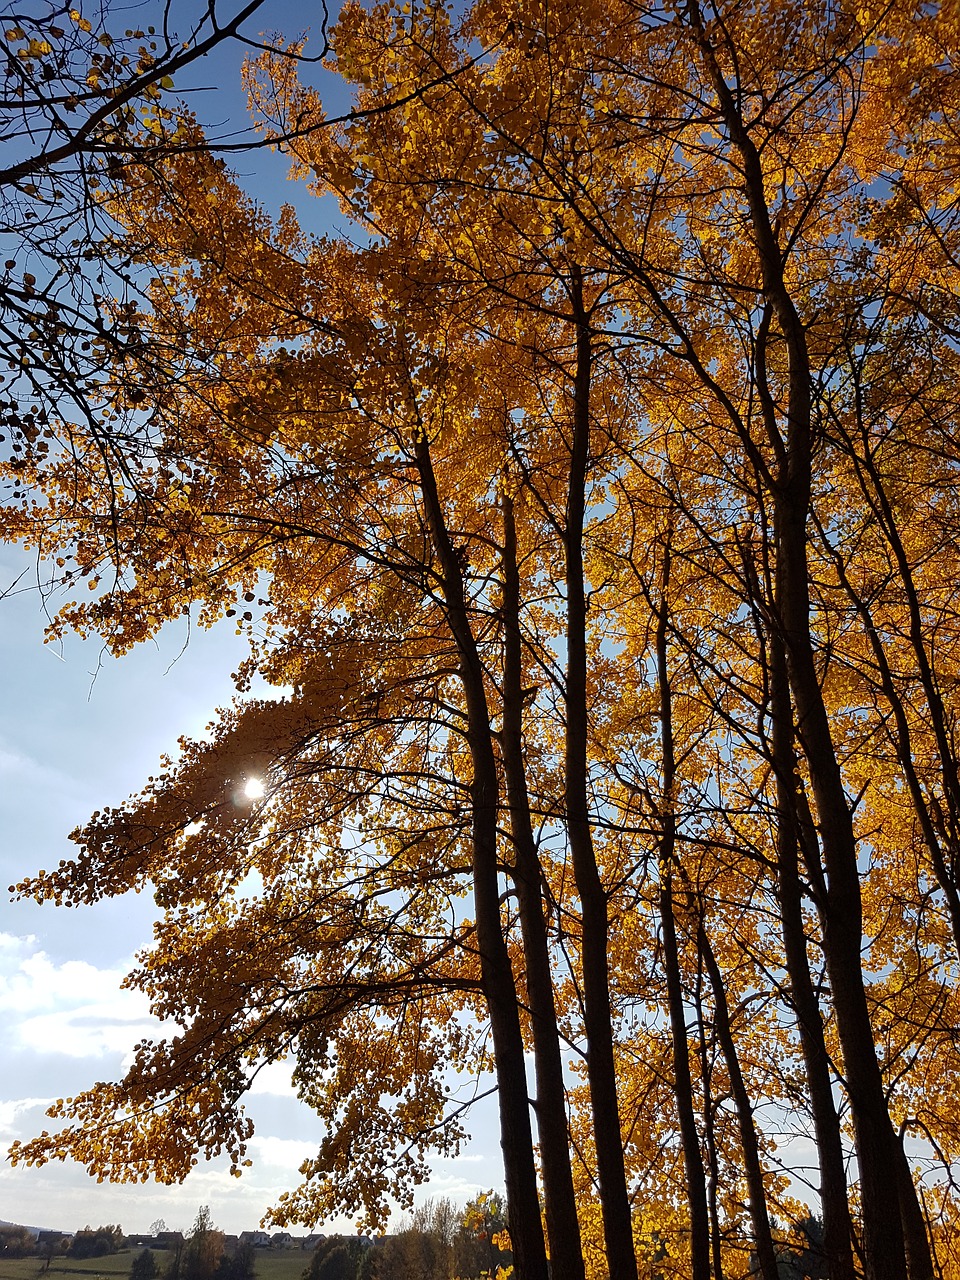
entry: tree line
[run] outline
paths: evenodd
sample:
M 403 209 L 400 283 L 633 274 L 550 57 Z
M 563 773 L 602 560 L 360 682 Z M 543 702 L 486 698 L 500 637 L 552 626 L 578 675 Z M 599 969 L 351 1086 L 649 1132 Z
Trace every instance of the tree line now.
M 512 1262 L 503 1197 L 495 1192 L 479 1194 L 463 1208 L 446 1199 L 430 1200 L 413 1212 L 396 1231 L 373 1240 L 332 1235 L 318 1245 L 302 1280 L 483 1280 L 504 1280 L 511 1272 Z
M 526 3 L 480 0 L 462 11 L 416 0 L 344 6 L 330 34 L 330 65 L 354 87 L 352 114 L 329 120 L 296 43 L 252 56 L 244 77 L 266 139 L 289 155 L 293 177 L 338 200 L 348 232 L 316 235 L 288 209 L 268 218 L 183 106 L 162 100 L 164 146 L 102 171 L 112 232 L 94 257 L 131 264 L 127 293 L 97 300 L 105 331 L 81 386 L 87 417 L 18 390 L 9 400 L 3 531 L 40 552 L 63 599 L 51 630 L 95 633 L 118 655 L 170 624 L 231 622 L 250 641 L 234 706 L 162 764 L 143 792 L 76 831 L 77 856 L 16 885 L 20 894 L 71 905 L 150 886 L 164 915 L 130 979 L 178 1034 L 139 1046 L 126 1075 L 52 1107 L 59 1129 L 13 1149 L 20 1162 L 75 1157 L 100 1177 L 182 1179 L 201 1153 L 248 1163 L 244 1095 L 261 1064 L 291 1058 L 300 1098 L 324 1120 L 327 1137 L 271 1213 L 277 1225 L 351 1212 L 376 1225 L 428 1175 L 430 1156 L 460 1151 L 477 1080 L 497 1088 L 513 1268 L 525 1280 L 648 1277 L 780 1276 L 785 1254 L 818 1253 L 828 1280 L 938 1280 L 960 1274 L 956 1191 L 960 824 L 957 454 L 957 7 L 918 4 Z M 37 339 L 51 350 L 66 321 L 36 314 Z M 804 1173 L 791 1153 L 812 1139 L 816 1169 Z
M 38 1240 L 38 1234 L 25 1227 L 10 1225 L 0 1227 L 0 1256 L 19 1258 L 39 1255 L 49 1260 L 57 1254 L 79 1260 L 112 1255 L 124 1248 L 125 1241 L 121 1227 L 112 1223 L 95 1228 L 86 1225 L 71 1236 L 57 1237 L 56 1233 L 50 1232 L 41 1233 L 42 1239 Z
M 396 1232 L 374 1239 L 357 1235 L 328 1235 L 317 1244 L 302 1275 L 302 1280 L 478 1280 L 509 1275 L 511 1257 L 503 1197 L 490 1191 L 477 1196 L 464 1207 L 445 1199 L 428 1201 L 405 1220 Z M 215 1227 L 208 1207 L 202 1207 L 187 1237 L 163 1266 L 149 1247 L 138 1252 L 131 1263 L 130 1280 L 254 1280 L 256 1273 L 256 1249 L 246 1241 L 229 1248 L 224 1234 Z

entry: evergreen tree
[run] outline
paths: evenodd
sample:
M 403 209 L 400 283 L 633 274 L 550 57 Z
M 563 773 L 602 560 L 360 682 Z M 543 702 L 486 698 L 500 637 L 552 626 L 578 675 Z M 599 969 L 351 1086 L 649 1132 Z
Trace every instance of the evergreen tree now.
M 158 1273 L 158 1268 L 153 1252 L 149 1248 L 145 1248 L 132 1259 L 130 1274 L 130 1280 L 154 1280 Z

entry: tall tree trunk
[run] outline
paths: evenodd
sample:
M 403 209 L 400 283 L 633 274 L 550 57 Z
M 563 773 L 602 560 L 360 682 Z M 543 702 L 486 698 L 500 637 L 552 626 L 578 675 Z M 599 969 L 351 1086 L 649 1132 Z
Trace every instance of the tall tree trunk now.
M 667 596 L 670 573 L 670 550 L 668 542 L 664 551 L 663 586 L 657 619 L 656 648 L 660 712 L 664 807 L 660 817 L 659 882 L 659 900 L 674 1072 L 674 1089 L 680 1129 L 690 1221 L 691 1280 L 710 1280 L 710 1233 L 706 1178 L 694 1103 L 687 1027 L 683 996 L 673 896 L 673 871 L 676 855 L 676 818 L 673 800 L 676 778 L 671 692 L 668 667 L 667 636 L 668 607 Z
M 571 291 L 576 337 L 576 369 L 571 421 L 572 439 L 564 537 L 567 626 L 565 781 L 565 813 L 567 832 L 582 915 L 581 949 L 588 1076 L 607 1262 L 615 1280 L 636 1280 L 637 1272 L 618 1103 L 608 965 L 608 904 L 595 857 L 588 799 L 588 746 L 586 608 L 583 541 L 590 434 L 590 391 L 592 368 L 592 345 L 589 319 L 584 308 L 581 269 L 571 266 Z
M 697 974 L 693 997 L 696 1020 L 703 1101 L 703 1127 L 709 1174 L 707 1182 L 707 1195 L 713 1280 L 725 1280 L 723 1264 L 722 1239 L 719 1209 L 719 1167 L 716 1137 L 715 1112 L 712 1084 L 712 1067 L 706 1033 L 703 1005 L 702 978 L 702 964 L 698 964 Z
M 756 1127 L 753 1118 L 753 1111 L 741 1069 L 730 1023 L 729 1010 L 723 977 L 701 918 L 698 927 L 698 946 L 710 979 L 714 1001 L 714 1025 L 729 1077 L 732 1094 L 737 1113 L 749 1199 L 749 1209 L 760 1273 L 764 1280 L 778 1280 L 779 1273 L 767 1209 Z
M 875 1049 L 861 966 L 862 912 L 856 838 L 818 677 L 811 635 L 807 535 L 812 469 L 812 382 L 805 330 L 786 283 L 783 257 L 770 216 L 761 160 L 706 32 L 697 0 L 687 0 L 686 11 L 719 104 L 720 114 L 739 157 L 764 295 L 778 322 L 787 351 L 788 385 L 785 440 L 778 437 L 778 474 L 771 484 L 776 544 L 775 605 L 797 717 L 798 733 L 812 784 L 829 887 L 822 914 L 825 956 L 830 977 L 859 1164 L 867 1280 L 908 1280 L 900 1201 L 905 1192 L 889 1174 L 896 1169 L 896 1144 Z
M 518 1280 L 548 1280 L 548 1271 L 540 1208 L 517 990 L 501 921 L 497 847 L 499 784 L 482 664 L 470 623 L 461 566 L 444 518 L 428 443 L 421 435 L 414 444 L 427 524 L 440 565 L 447 615 L 457 648 L 467 711 L 468 739 L 473 772 L 471 783 L 474 905 L 483 990 L 490 1017 L 499 1101 L 501 1139 L 512 1245 Z
M 584 1262 L 571 1166 L 562 1057 L 549 954 L 547 924 L 542 893 L 542 870 L 535 844 L 524 763 L 522 661 L 520 621 L 520 586 L 513 498 L 506 496 L 502 499 L 504 544 L 502 557 L 504 634 L 503 705 L 501 744 L 515 857 L 514 873 L 526 966 L 526 981 L 532 1029 L 537 1090 L 536 1114 L 540 1148 L 545 1215 L 553 1280 L 584 1280 Z
M 894 1138 L 896 1164 L 895 1173 L 898 1194 L 900 1203 L 908 1272 L 911 1280 L 934 1280 L 935 1272 L 931 1242 L 927 1230 L 926 1218 L 917 1193 L 901 1136 L 895 1133 Z
M 874 1042 L 861 967 L 862 913 L 856 839 L 817 674 L 810 635 L 806 527 L 810 477 L 808 450 L 798 447 L 782 480 L 776 503 L 777 560 L 776 571 L 776 606 L 796 712 L 799 735 L 810 775 L 829 887 L 822 909 L 823 943 L 844 1062 L 844 1074 L 851 1105 L 861 1183 L 865 1255 L 871 1280 L 906 1280 L 906 1261 L 896 1182 L 890 1175 L 896 1164 L 895 1142 Z
M 806 1072 L 820 1171 L 820 1200 L 829 1280 L 855 1280 L 847 1183 L 839 1119 L 834 1101 L 829 1060 L 821 1015 L 810 970 L 803 916 L 799 860 L 800 839 L 797 812 L 797 764 L 793 744 L 793 724 L 783 644 L 775 633 L 769 639 L 773 761 L 777 809 L 777 890 L 791 1000 L 795 1011 Z M 819 858 L 818 850 L 810 854 Z

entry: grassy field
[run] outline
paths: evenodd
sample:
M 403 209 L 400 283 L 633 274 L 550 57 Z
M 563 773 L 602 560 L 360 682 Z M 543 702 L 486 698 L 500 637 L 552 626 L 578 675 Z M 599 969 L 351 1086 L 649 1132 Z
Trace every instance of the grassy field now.
M 48 1280 L 60 1280 L 72 1276 L 85 1277 L 89 1280 L 113 1280 L 129 1275 L 132 1260 L 138 1250 L 126 1250 L 113 1255 L 91 1259 L 78 1260 L 61 1257 L 54 1258 L 45 1274 Z M 299 1250 L 258 1250 L 256 1254 L 256 1280 L 299 1280 L 310 1259 L 310 1255 Z M 21 1259 L 0 1260 L 0 1280 L 36 1280 L 44 1275 L 45 1261 L 37 1256 Z M 168 1265 L 170 1254 L 164 1251 L 153 1251 L 160 1275 Z
M 256 1274 L 259 1280 L 299 1280 L 310 1261 L 310 1253 L 292 1249 L 273 1251 L 265 1250 L 256 1252 Z
M 92 1277 L 117 1277 L 129 1274 L 134 1251 L 123 1251 L 113 1255 L 91 1259 L 77 1260 L 61 1257 L 53 1258 L 48 1273 L 52 1280 L 66 1273 Z M 35 1280 L 43 1271 L 46 1265 L 45 1260 L 38 1257 L 30 1257 L 21 1259 L 0 1260 L 0 1280 Z M 165 1255 L 159 1252 L 154 1255 L 161 1266 Z

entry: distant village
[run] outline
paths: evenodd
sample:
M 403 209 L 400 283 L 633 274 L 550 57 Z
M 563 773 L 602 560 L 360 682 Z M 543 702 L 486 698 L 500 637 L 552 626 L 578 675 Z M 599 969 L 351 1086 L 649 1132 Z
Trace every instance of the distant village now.
M 262 1230 L 242 1231 L 239 1235 L 223 1233 L 223 1245 L 230 1252 L 246 1244 L 257 1249 L 295 1250 L 312 1251 L 328 1237 L 323 1233 L 295 1236 L 285 1231 L 269 1233 Z M 184 1245 L 186 1238 L 184 1232 L 164 1230 L 156 1233 L 130 1234 L 125 1237 L 128 1248 L 147 1248 L 167 1250 L 176 1250 Z M 41 1231 L 40 1235 L 48 1234 Z
M 123 1234 L 119 1227 L 85 1228 L 80 1232 L 74 1232 L 43 1229 L 2 1221 L 0 1225 L 0 1256 L 20 1251 L 28 1236 L 33 1247 L 30 1252 L 42 1255 L 46 1252 L 67 1254 L 77 1238 L 89 1233 L 96 1237 L 109 1234 L 113 1237 L 110 1247 L 99 1248 L 94 1244 L 91 1250 L 81 1249 L 75 1256 L 93 1256 L 114 1252 L 119 1248 L 176 1251 L 182 1249 L 188 1238 L 187 1232 L 163 1229 L 153 1232 Z M 244 1246 L 260 1249 L 313 1251 L 329 1237 L 323 1233 L 295 1236 L 285 1231 L 269 1233 L 262 1230 L 249 1230 L 237 1234 L 221 1233 L 224 1249 L 233 1252 Z M 359 1237 L 365 1242 L 374 1243 L 371 1237 Z
M 71 1233 L 0 1221 L 0 1264 L 11 1259 L 11 1269 L 0 1269 L 0 1280 L 65 1280 L 91 1280 L 90 1259 L 95 1259 L 96 1280 L 475 1280 L 509 1274 L 512 1258 L 503 1197 L 493 1191 L 477 1195 L 464 1206 L 442 1199 L 425 1203 L 388 1235 L 269 1232 L 259 1229 L 229 1235 L 215 1227 L 208 1207 L 202 1206 L 190 1231 L 169 1230 L 159 1219 L 147 1233 L 124 1233 L 120 1225 L 88 1226 Z M 17 1262 L 36 1259 L 36 1270 Z

